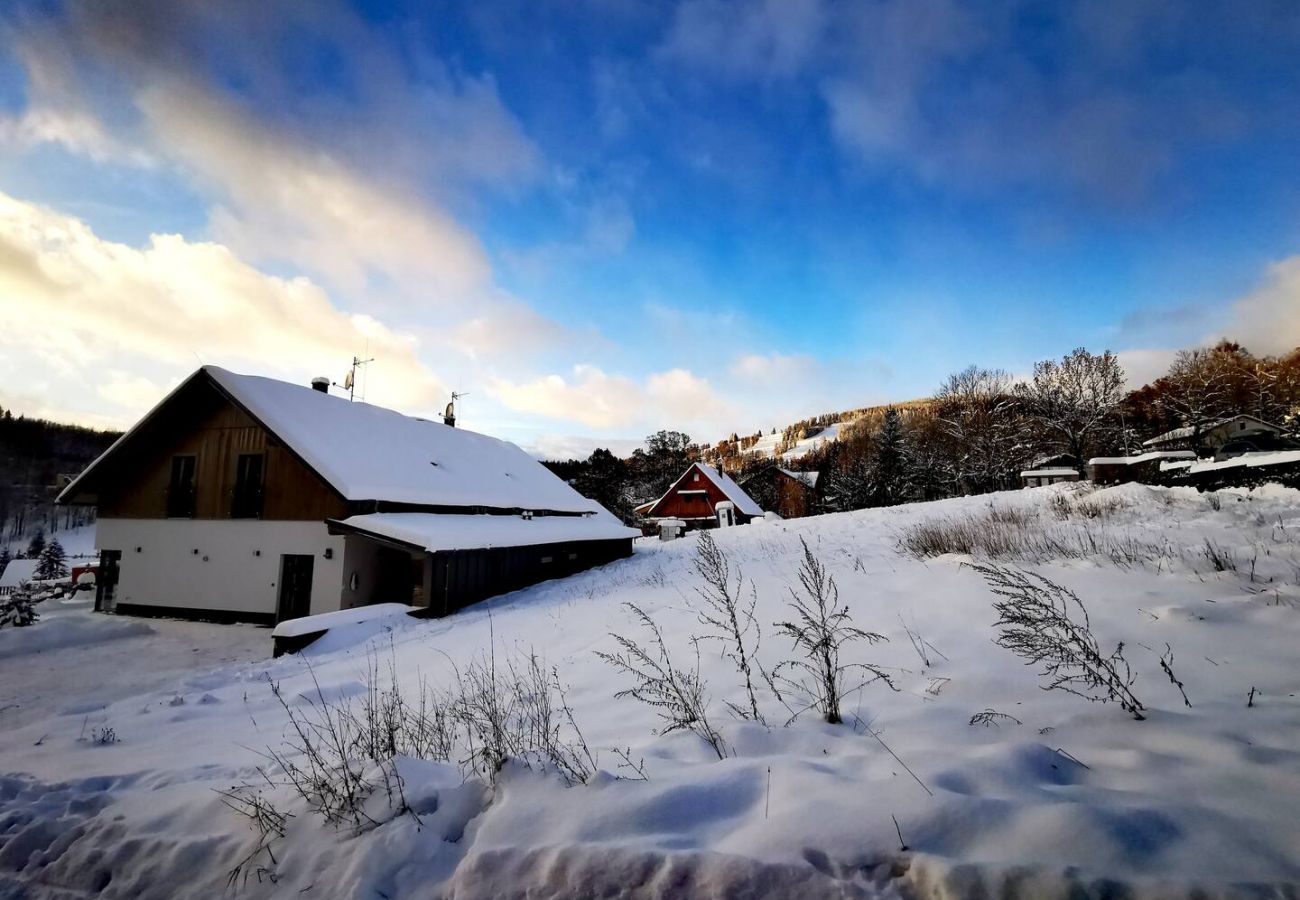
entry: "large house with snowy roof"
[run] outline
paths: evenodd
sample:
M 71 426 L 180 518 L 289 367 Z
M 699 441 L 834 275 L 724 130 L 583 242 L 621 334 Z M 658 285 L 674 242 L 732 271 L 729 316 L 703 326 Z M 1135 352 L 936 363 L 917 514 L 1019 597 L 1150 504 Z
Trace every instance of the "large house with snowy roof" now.
M 440 616 L 487 597 L 631 555 L 635 531 L 577 492 L 517 446 L 488 436 L 330 395 L 327 382 L 304 386 L 204 366 L 190 376 L 61 492 L 59 502 L 98 506 L 96 545 L 100 555 L 97 608 L 109 611 L 269 623 L 380 602 L 403 602 Z
M 731 478 L 719 469 L 696 461 L 677 479 L 661 497 L 637 507 L 636 512 L 650 522 L 669 521 L 682 521 L 689 528 L 704 528 L 744 524 L 764 514 L 758 504 Z

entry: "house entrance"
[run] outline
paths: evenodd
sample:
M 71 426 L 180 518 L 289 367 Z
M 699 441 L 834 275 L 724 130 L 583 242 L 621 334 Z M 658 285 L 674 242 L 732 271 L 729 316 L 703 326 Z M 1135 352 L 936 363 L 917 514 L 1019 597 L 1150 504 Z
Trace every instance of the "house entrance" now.
M 281 556 L 281 566 L 277 615 L 277 622 L 303 617 L 309 614 L 310 608 L 314 557 L 310 555 L 286 554 Z

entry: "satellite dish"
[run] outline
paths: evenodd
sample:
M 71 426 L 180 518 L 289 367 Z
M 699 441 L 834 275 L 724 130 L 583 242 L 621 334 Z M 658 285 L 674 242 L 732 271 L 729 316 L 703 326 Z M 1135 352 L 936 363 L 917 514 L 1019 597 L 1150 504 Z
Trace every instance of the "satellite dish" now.
M 343 388 L 346 390 L 352 390 L 354 383 L 354 370 L 349 370 L 345 376 L 343 384 Z

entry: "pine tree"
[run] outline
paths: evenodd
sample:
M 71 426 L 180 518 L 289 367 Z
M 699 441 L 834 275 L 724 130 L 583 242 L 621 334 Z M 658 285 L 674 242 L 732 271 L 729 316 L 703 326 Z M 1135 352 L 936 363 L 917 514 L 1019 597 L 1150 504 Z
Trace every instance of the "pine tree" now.
M 871 505 L 876 506 L 894 505 L 905 501 L 908 490 L 908 474 L 906 470 L 905 441 L 901 414 L 896 408 L 892 407 L 885 410 L 882 424 L 876 439 L 871 478 Z
M 46 544 L 44 530 L 39 528 L 29 543 L 26 553 L 26 558 L 38 558 L 44 549 Z
M 43 549 L 39 556 L 34 576 L 38 580 L 51 580 L 66 577 L 69 573 L 66 561 L 65 551 L 57 539 L 52 539 Z
M 2 575 L 8 565 L 12 560 L 12 555 L 7 545 L 0 548 L 0 575 Z
M 34 624 L 38 617 L 30 592 L 20 590 L 12 593 L 0 600 L 0 629 L 7 626 L 22 627 Z

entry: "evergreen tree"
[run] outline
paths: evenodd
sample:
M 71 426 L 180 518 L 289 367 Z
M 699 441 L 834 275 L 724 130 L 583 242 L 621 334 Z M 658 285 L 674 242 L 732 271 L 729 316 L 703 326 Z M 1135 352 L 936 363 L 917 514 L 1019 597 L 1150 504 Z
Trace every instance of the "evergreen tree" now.
M 43 529 L 38 529 L 29 543 L 26 553 L 26 558 L 38 558 L 46 546 L 46 541 Z
M 908 491 L 908 474 L 906 470 L 905 441 L 901 414 L 895 407 L 889 407 L 884 414 L 882 424 L 876 439 L 874 457 L 871 468 L 871 505 L 876 506 L 894 505 L 905 501 Z
M 69 573 L 64 549 L 57 539 L 52 539 L 43 549 L 39 556 L 34 576 L 38 580 L 51 580 L 66 577 Z
M 12 555 L 7 545 L 0 548 L 0 574 L 1 576 L 12 559 Z
M 0 629 L 7 626 L 22 627 L 34 624 L 38 617 L 33 600 L 30 593 L 24 590 L 18 590 L 5 597 L 0 599 Z

